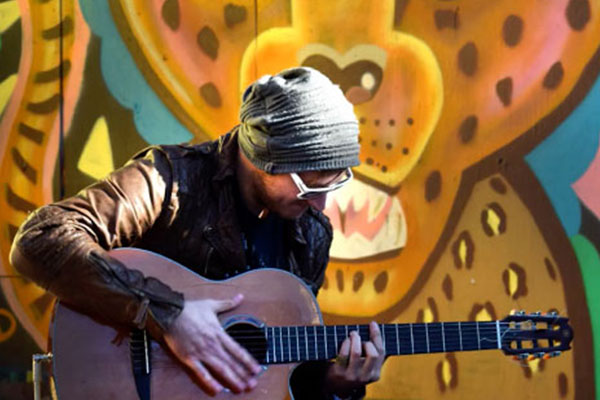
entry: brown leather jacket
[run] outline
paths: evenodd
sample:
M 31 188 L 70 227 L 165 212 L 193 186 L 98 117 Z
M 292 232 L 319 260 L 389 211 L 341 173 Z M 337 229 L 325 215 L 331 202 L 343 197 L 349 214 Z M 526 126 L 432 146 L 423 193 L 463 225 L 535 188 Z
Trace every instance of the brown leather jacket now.
M 182 310 L 184 300 L 182 295 L 155 279 L 145 277 L 138 271 L 129 269 L 107 255 L 107 250 L 125 246 L 139 247 L 160 253 L 211 279 L 227 278 L 247 269 L 237 216 L 236 177 L 237 139 L 235 134 L 228 134 L 215 141 L 201 144 L 152 147 L 141 152 L 122 168 L 71 198 L 41 208 L 30 215 L 20 229 L 11 252 L 11 262 L 18 271 L 67 302 L 77 306 L 82 311 L 125 326 L 145 327 L 158 339 Z M 289 270 L 303 279 L 316 293 L 323 281 L 333 231 L 327 217 L 310 208 L 300 219 L 288 222 L 287 234 Z

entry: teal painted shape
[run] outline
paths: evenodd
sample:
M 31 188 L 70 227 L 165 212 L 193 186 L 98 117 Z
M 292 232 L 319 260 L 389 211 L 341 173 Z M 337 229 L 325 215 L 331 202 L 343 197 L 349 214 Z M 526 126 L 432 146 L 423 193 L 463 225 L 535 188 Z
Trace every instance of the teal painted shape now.
M 147 83 L 140 72 L 123 41 L 116 27 L 107 0 L 96 1 L 80 0 L 80 6 L 84 17 L 93 32 L 102 39 L 101 48 L 101 69 L 103 77 L 110 92 L 120 104 L 132 111 L 136 127 L 141 136 L 150 144 L 177 143 L 188 141 L 194 137 L 173 115 L 165 106 L 160 99 Z
M 575 251 L 581 270 L 592 328 L 593 340 L 594 364 L 594 370 L 596 393 L 596 400 L 600 400 L 600 289 L 600 256 L 592 243 L 583 235 L 576 235 L 571 238 L 571 242 Z
M 600 79 L 598 79 L 582 102 L 554 132 L 524 158 L 534 172 L 547 194 L 561 222 L 569 237 L 578 233 L 581 222 L 581 215 L 580 202 L 571 186 L 587 169 L 598 149 L 600 132 Z

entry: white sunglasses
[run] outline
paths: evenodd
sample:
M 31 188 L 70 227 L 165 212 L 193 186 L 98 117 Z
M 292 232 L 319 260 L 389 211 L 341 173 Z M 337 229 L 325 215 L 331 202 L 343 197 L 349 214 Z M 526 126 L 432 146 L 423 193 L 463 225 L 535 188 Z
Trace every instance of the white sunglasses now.
M 331 192 L 340 188 L 346 184 L 353 178 L 353 174 L 351 168 L 347 168 L 338 175 L 345 174 L 345 176 L 340 180 L 328 186 L 324 187 L 308 187 L 303 181 L 297 173 L 289 173 L 292 179 L 297 187 L 299 191 L 297 198 L 302 200 L 306 200 L 318 197 L 325 193 Z

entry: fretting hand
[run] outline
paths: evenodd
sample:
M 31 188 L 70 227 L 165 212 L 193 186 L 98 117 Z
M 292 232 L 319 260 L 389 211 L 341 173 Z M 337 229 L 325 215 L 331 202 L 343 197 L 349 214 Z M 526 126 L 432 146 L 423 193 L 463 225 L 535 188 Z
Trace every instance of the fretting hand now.
M 237 307 L 243 299 L 243 295 L 237 295 L 231 300 L 216 300 L 210 299 L 186 301 L 182 311 L 165 335 L 165 342 L 178 359 L 192 370 L 199 380 L 202 387 L 209 394 L 214 395 L 226 388 L 235 393 L 239 393 L 250 390 L 257 385 L 256 376 L 262 370 L 254 358 L 224 331 L 217 318 L 217 314 Z
M 326 383 L 330 392 L 332 392 L 342 397 L 348 396 L 352 391 L 372 382 L 379 380 L 382 365 L 385 359 L 385 351 L 379 326 L 375 322 L 371 322 L 369 326 L 370 336 L 370 341 L 362 342 L 360 336 L 356 331 L 352 331 L 349 336 L 342 343 L 336 362 L 329 367 L 326 378 Z

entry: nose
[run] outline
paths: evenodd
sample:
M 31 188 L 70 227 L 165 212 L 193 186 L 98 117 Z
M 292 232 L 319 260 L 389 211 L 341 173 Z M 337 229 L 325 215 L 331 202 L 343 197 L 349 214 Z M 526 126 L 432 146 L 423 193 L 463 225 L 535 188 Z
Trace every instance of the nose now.
M 318 210 L 319 211 L 323 211 L 326 205 L 327 193 L 324 193 L 320 195 L 311 199 L 307 200 L 307 203 L 312 207 Z

